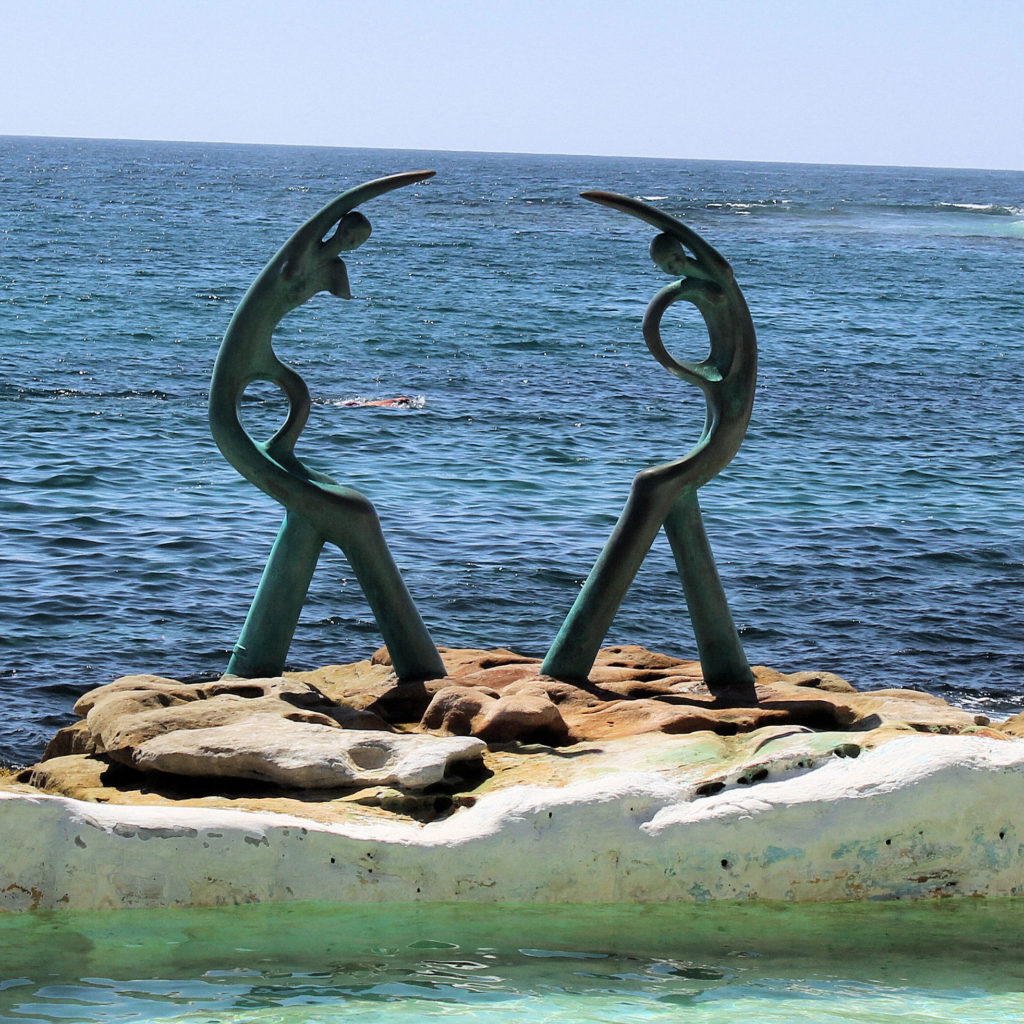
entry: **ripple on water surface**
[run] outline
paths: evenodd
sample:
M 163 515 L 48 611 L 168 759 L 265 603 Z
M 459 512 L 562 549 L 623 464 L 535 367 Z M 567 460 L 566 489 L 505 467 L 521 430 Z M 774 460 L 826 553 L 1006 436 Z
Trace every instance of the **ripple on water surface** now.
M 130 911 L 99 914 L 25 914 L 0 917 L 0 1020 L 11 1021 L 331 1022 L 345 1020 L 392 1022 L 429 1018 L 490 1022 L 686 1020 L 710 1024 L 812 1020 L 828 1024 L 949 1021 L 1008 1024 L 1024 1014 L 1024 973 L 1016 957 L 1020 911 L 1009 902 L 950 902 L 929 905 L 645 907 L 477 907 L 438 905 L 338 908 L 321 905 L 255 906 L 196 911 Z

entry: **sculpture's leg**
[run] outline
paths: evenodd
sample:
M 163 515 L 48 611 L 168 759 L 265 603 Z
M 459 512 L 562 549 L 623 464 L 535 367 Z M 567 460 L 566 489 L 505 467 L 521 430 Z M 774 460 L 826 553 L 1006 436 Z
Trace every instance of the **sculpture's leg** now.
M 287 511 L 226 673 L 245 678 L 280 675 L 325 538 L 306 517 Z M 330 538 L 341 547 L 369 603 L 392 658 L 396 674 L 402 680 L 445 677 L 446 670 L 386 544 L 378 522 L 372 520 L 361 525 L 357 539 L 346 529 L 342 545 L 340 536 Z
M 441 678 L 447 674 L 443 663 L 387 545 L 376 516 L 371 520 L 361 522 L 357 528 L 349 527 L 345 532 L 344 544 L 339 543 L 367 599 L 392 659 L 393 667 L 400 681 Z
M 613 531 L 550 648 L 542 665 L 542 673 L 564 679 L 586 679 L 602 643 L 625 596 L 661 527 L 663 512 L 653 509 L 634 484 L 624 509 Z
M 753 684 L 754 678 L 737 633 L 704 528 L 696 490 L 688 487 L 676 500 L 665 521 L 665 530 L 670 542 L 682 583 L 695 637 L 705 683 L 710 688 Z
M 324 543 L 323 535 L 305 517 L 287 511 L 285 518 L 272 550 L 239 638 L 227 668 L 227 674 L 247 678 L 275 676 L 281 673 L 308 588 Z

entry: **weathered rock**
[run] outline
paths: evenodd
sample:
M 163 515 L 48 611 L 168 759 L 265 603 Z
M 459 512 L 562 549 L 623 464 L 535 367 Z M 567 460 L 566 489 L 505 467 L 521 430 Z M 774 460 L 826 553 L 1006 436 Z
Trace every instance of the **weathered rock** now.
M 489 743 L 536 742 L 556 744 L 568 742 L 568 727 L 544 686 L 536 684 L 513 688 L 509 686 L 502 692 L 482 686 L 447 686 L 435 694 L 420 723 L 421 728 L 456 736 L 478 736 Z
M 490 688 L 463 685 L 447 687 L 435 694 L 420 723 L 422 728 L 450 735 L 474 735 L 490 743 L 524 742 L 556 744 L 568 743 L 569 729 L 558 708 L 541 685 L 507 687 L 502 693 Z
M 822 690 L 837 693 L 857 693 L 856 688 L 846 680 L 833 673 L 804 671 L 783 676 L 782 678 L 792 685 Z
M 134 753 L 133 766 L 143 771 L 157 771 L 186 776 L 250 779 L 275 785 L 306 788 L 331 788 L 385 785 L 418 790 L 442 781 L 451 763 L 480 758 L 487 746 L 480 740 L 469 737 L 441 737 L 339 729 L 335 726 L 284 719 L 272 714 L 255 714 L 232 724 L 159 735 L 140 744 Z
M 521 687 L 514 692 L 505 691 L 493 704 L 485 708 L 481 721 L 473 733 L 489 743 L 502 743 L 521 741 L 554 745 L 564 744 L 568 741 L 569 729 L 559 710 L 541 686 Z
M 189 685 L 159 676 L 129 676 L 85 694 L 75 706 L 86 720 L 60 733 L 47 750 L 47 758 L 92 755 L 146 772 L 177 773 L 183 778 L 224 777 L 224 773 L 284 788 L 402 786 L 409 773 L 352 775 L 344 757 L 321 749 L 323 731 L 340 732 L 339 726 L 389 733 L 395 730 L 477 738 L 492 744 L 567 746 L 655 734 L 763 735 L 774 728 L 837 734 L 853 731 L 887 736 L 906 731 L 1007 735 L 987 728 L 987 719 L 952 707 L 937 697 L 905 690 L 858 691 L 831 673 L 784 673 L 758 666 L 755 684 L 709 691 L 702 680 L 699 663 L 650 652 L 631 645 L 602 650 L 588 681 L 569 682 L 540 675 L 540 661 L 505 650 L 443 650 L 448 678 L 399 685 L 383 651 L 369 661 L 270 679 L 225 679 Z M 93 794 L 98 787 L 84 785 L 82 773 L 97 770 L 66 762 L 35 774 L 36 784 L 52 792 Z M 286 768 L 285 749 L 301 735 L 311 740 L 298 769 Z M 262 763 L 257 746 L 273 753 Z M 119 794 L 131 787 L 118 780 Z M 325 758 L 322 772 L 312 765 Z
M 682 669 L 695 672 L 697 677 L 701 679 L 700 662 L 688 659 L 682 659 L 661 653 L 651 651 L 639 645 L 617 645 L 601 649 L 595 661 L 595 668 L 598 672 L 605 667 L 623 667 L 633 672 L 642 672 L 649 669 L 662 670 L 677 670 Z
M 954 708 L 939 698 L 909 690 L 858 691 L 836 674 L 819 672 L 784 673 L 765 667 L 755 668 L 756 684 L 710 691 L 703 682 L 699 662 L 658 654 L 636 646 L 625 645 L 602 649 L 586 682 L 557 681 L 540 675 L 540 661 L 505 650 L 441 650 L 449 674 L 447 678 L 402 686 L 382 673 L 390 663 L 385 650 L 357 666 L 339 666 L 295 676 L 313 681 L 329 695 L 372 710 L 394 725 L 473 734 L 498 742 L 483 731 L 491 727 L 488 709 L 516 692 L 544 693 L 557 709 L 566 729 L 563 739 L 538 717 L 534 732 L 526 715 L 507 732 L 521 742 L 568 743 L 655 731 L 675 733 L 710 729 L 727 735 L 772 724 L 798 725 L 818 730 L 873 729 L 887 725 L 906 725 L 916 730 L 957 733 L 988 723 L 986 718 Z M 471 696 L 471 689 L 487 697 Z
M 137 752 L 145 742 L 161 734 L 219 727 L 246 721 L 254 716 L 276 716 L 283 721 L 300 722 L 330 727 L 387 729 L 380 717 L 333 702 L 309 683 L 283 678 L 251 680 L 226 679 L 195 685 L 181 684 L 161 677 L 137 676 L 121 678 L 109 686 L 92 690 L 76 703 L 76 710 L 86 715 L 84 727 L 65 735 L 48 750 L 44 758 L 69 753 L 102 752 L 120 763 L 137 766 Z
M 330 699 L 341 702 L 355 709 L 375 714 L 391 724 L 413 724 L 420 719 L 436 693 L 453 683 L 449 678 L 399 683 L 393 671 L 389 667 L 373 665 L 367 660 L 350 666 L 334 665 L 311 671 L 294 673 L 294 678 L 310 682 L 324 692 Z
M 29 784 L 42 791 L 92 802 L 108 802 L 112 787 L 104 777 L 110 767 L 109 763 L 95 757 L 67 754 L 52 757 L 32 767 L 27 774 Z
M 792 723 L 792 716 L 783 711 L 759 708 L 747 709 L 716 709 L 687 704 L 675 705 L 655 699 L 642 698 L 603 703 L 595 708 L 585 708 L 575 714 L 564 713 L 576 741 L 630 736 L 651 732 L 671 734 L 691 733 L 706 730 L 727 736 L 771 725 L 787 725 Z
M 471 735 L 485 707 L 496 703 L 499 697 L 497 691 L 488 688 L 450 685 L 435 693 L 422 718 L 420 724 L 423 728 L 448 735 L 461 736 Z
M 96 740 L 85 721 L 79 721 L 61 729 L 51 738 L 45 749 L 42 760 L 44 761 L 54 758 L 75 754 L 91 754 L 97 750 Z
M 76 701 L 73 710 L 80 717 L 86 717 L 98 700 L 107 698 L 116 693 L 141 691 L 154 694 L 166 694 L 162 706 L 200 699 L 201 693 L 199 687 L 183 683 L 177 680 L 150 674 L 139 674 L 131 676 L 120 677 L 109 684 L 95 688 L 87 692 Z M 160 706 L 155 695 L 151 706 Z
M 230 695 L 222 695 L 213 699 L 166 707 L 146 708 L 146 701 L 135 701 L 131 695 L 116 695 L 107 700 L 100 700 L 88 715 L 87 725 L 98 741 L 99 750 L 116 760 L 130 765 L 138 763 L 138 752 L 148 740 L 165 733 L 175 734 L 245 722 L 255 717 L 273 717 L 282 721 L 301 721 L 328 727 L 339 728 L 332 719 L 324 715 L 298 709 L 273 697 L 246 698 Z
M 410 808 L 419 807 L 420 820 L 442 819 L 458 807 L 468 807 L 484 795 L 522 786 L 562 788 L 600 777 L 611 780 L 623 772 L 640 772 L 673 781 L 696 798 L 724 790 L 778 780 L 813 769 L 834 757 L 848 757 L 915 732 L 909 726 L 891 727 L 865 732 L 813 732 L 798 726 L 770 726 L 726 736 L 709 731 L 670 735 L 651 732 L 554 748 L 503 744 L 484 754 L 482 771 L 474 761 L 452 765 L 453 776 L 445 782 L 446 795 L 427 797 L 385 786 L 312 790 L 280 784 L 270 788 L 256 781 L 226 785 L 223 777 L 209 779 L 152 773 L 144 775 L 97 755 L 65 756 L 46 761 L 18 775 L 39 790 L 87 801 L 123 804 L 230 808 L 295 815 L 323 823 L 377 823 L 412 813 Z M 1007 734 L 978 726 L 970 735 L 1012 743 Z M 463 787 L 472 792 L 448 792 Z
M 807 686 L 784 679 L 757 685 L 756 690 L 758 705 L 764 708 L 783 709 L 792 715 L 795 722 L 819 729 L 837 728 L 872 729 L 886 725 L 905 724 L 918 731 L 954 734 L 975 726 L 989 725 L 988 717 L 955 708 L 937 696 L 911 690 L 891 689 L 863 692 L 835 692 L 814 688 L 809 695 Z
M 997 725 L 999 730 L 1009 736 L 1017 738 L 1024 738 L 1024 711 Z

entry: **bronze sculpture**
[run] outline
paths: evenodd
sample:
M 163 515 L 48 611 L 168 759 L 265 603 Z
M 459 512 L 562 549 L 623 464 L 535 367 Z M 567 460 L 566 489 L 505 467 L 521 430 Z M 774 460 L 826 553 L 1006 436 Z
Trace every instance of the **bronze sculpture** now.
M 542 671 L 558 678 L 586 678 L 619 606 L 662 525 L 670 541 L 688 605 L 705 681 L 712 687 L 752 683 L 753 677 L 734 625 L 703 526 L 696 490 L 729 463 L 742 442 L 751 413 L 756 379 L 756 340 L 750 313 L 728 262 L 696 233 L 678 221 L 637 199 L 591 190 L 582 197 L 642 219 L 660 231 L 650 246 L 652 259 L 665 272 L 683 277 L 657 292 L 643 318 L 643 336 L 653 356 L 673 374 L 703 390 L 707 410 L 703 433 L 694 448 L 678 460 L 641 471 L 634 480 L 627 503 L 612 533 L 545 658 Z M 660 323 L 665 311 L 680 299 L 693 303 L 702 315 L 709 331 L 710 355 L 700 363 L 680 362 L 668 353 L 661 339 Z
M 443 677 L 446 670 L 388 549 L 374 508 L 367 497 L 304 465 L 293 451 L 310 411 L 310 395 L 301 377 L 274 354 L 272 332 L 285 314 L 324 289 L 339 297 L 350 297 L 347 272 L 339 253 L 354 249 L 370 236 L 370 224 L 355 207 L 391 190 L 428 179 L 434 172 L 417 171 L 380 178 L 345 192 L 304 224 L 271 260 L 245 294 L 228 327 L 212 376 L 209 407 L 212 433 L 223 454 L 240 473 L 286 507 L 285 518 L 227 670 L 228 674 L 248 677 L 280 674 L 320 551 L 329 540 L 343 550 L 371 606 L 400 681 Z M 689 453 L 671 462 L 640 471 L 619 520 L 544 660 L 543 673 L 560 678 L 585 680 L 623 598 L 662 526 L 669 538 L 689 610 L 705 680 L 711 688 L 752 683 L 753 677 L 732 619 L 703 525 L 696 491 L 729 463 L 741 444 L 751 412 L 756 377 L 757 345 L 749 312 L 728 262 L 690 228 L 647 204 L 625 196 L 591 190 L 583 197 L 640 218 L 660 230 L 650 249 L 656 266 L 680 278 L 657 293 L 643 318 L 643 334 L 650 352 L 669 372 L 702 389 L 707 407 L 702 437 Z M 660 324 L 667 309 L 680 299 L 692 303 L 704 318 L 710 338 L 710 354 L 699 364 L 675 360 L 662 343 Z M 238 409 L 247 385 L 261 380 L 278 384 L 289 400 L 289 414 L 283 426 L 266 442 L 253 441 L 242 425 Z
M 331 541 L 343 550 L 377 620 L 399 679 L 437 678 L 447 673 L 387 546 L 376 511 L 366 496 L 303 464 L 293 450 L 310 412 L 310 394 L 302 378 L 274 354 L 272 332 L 284 315 L 322 290 L 343 298 L 350 297 L 348 274 L 339 253 L 354 249 L 370 237 L 370 223 L 355 207 L 386 192 L 431 178 L 433 171 L 416 171 L 373 180 L 343 193 L 299 228 L 261 272 L 243 298 L 230 323 L 217 358 L 211 382 L 209 405 L 211 431 L 223 455 L 240 473 L 286 507 L 285 518 L 226 672 L 247 678 L 280 674 L 322 545 Z M 283 426 L 266 442 L 255 442 L 243 428 L 238 409 L 246 387 L 257 380 L 278 384 L 289 400 L 289 414 Z

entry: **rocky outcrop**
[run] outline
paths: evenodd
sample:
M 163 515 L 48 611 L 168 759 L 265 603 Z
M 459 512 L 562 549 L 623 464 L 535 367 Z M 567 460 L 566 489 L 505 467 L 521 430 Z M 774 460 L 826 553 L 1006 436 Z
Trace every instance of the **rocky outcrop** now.
M 710 692 L 697 664 L 631 646 L 605 649 L 587 681 L 570 682 L 542 676 L 538 661 L 509 651 L 445 650 L 446 679 L 398 685 L 384 650 L 368 661 L 268 679 L 187 684 L 157 676 L 130 676 L 84 695 L 75 707 L 82 720 L 55 736 L 42 762 L 0 783 L 0 831 L 11 839 L 6 863 L 0 862 L 0 908 L 195 905 L 243 900 L 567 900 L 839 899 L 1024 893 L 1024 748 L 1020 718 L 996 724 L 923 693 L 894 689 L 861 692 L 832 674 L 756 669 L 754 685 Z M 125 870 L 145 852 L 145 869 Z
M 787 674 L 763 667 L 755 668 L 755 685 L 710 691 L 704 683 L 699 662 L 675 658 L 633 645 L 602 649 L 587 681 L 567 682 L 540 675 L 540 661 L 505 650 L 472 650 L 442 651 L 449 677 L 422 684 L 397 684 L 389 673 L 386 649 L 377 653 L 368 665 L 336 666 L 297 675 L 334 699 L 377 714 L 390 723 L 455 735 L 476 735 L 490 742 L 568 744 L 654 732 L 678 734 L 707 730 L 726 736 L 771 725 L 801 726 L 815 730 L 871 730 L 884 726 L 928 732 L 958 733 L 989 725 L 988 718 L 955 708 L 938 697 L 916 691 L 895 689 L 861 692 L 835 674 L 806 672 Z
M 869 748 L 905 732 L 984 735 L 1001 740 L 1009 734 L 993 729 L 987 719 L 953 707 L 929 694 L 895 689 L 861 692 L 833 674 L 805 672 L 788 674 L 757 667 L 753 686 L 711 691 L 704 685 L 699 664 L 628 645 L 604 649 L 587 681 L 569 682 L 540 675 L 540 661 L 504 650 L 445 650 L 446 679 L 398 684 L 384 649 L 369 661 L 260 680 L 225 679 L 193 685 L 153 675 L 129 676 L 84 694 L 74 707 L 83 720 L 55 736 L 42 763 L 21 778 L 44 791 L 95 800 L 108 784 L 118 800 L 134 789 L 171 795 L 211 797 L 225 781 L 248 785 L 247 797 L 254 797 L 260 786 L 277 788 L 277 796 L 307 789 L 347 791 L 377 805 L 408 806 L 421 816 L 426 813 L 420 801 L 365 796 L 380 786 L 401 793 L 441 786 L 450 799 L 440 801 L 441 814 L 456 806 L 455 795 L 477 789 L 503 747 L 573 748 L 649 735 L 706 737 L 699 743 L 677 745 L 681 764 L 713 737 L 761 737 L 766 742 L 780 730 L 795 736 L 824 735 L 828 751 Z M 749 781 L 759 777 L 760 763 L 744 740 L 716 750 L 722 762 L 743 761 L 734 774 Z M 712 793 L 729 771 L 721 768 L 698 784 Z

